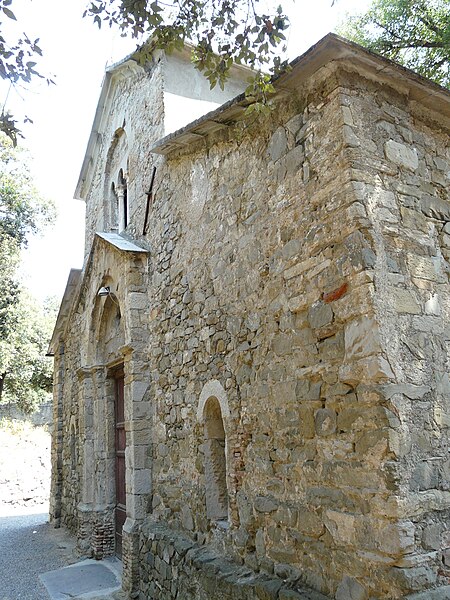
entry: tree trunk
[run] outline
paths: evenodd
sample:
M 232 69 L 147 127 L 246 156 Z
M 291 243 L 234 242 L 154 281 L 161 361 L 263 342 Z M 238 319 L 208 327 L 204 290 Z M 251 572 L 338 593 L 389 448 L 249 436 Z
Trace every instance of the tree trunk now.
M 4 385 L 5 378 L 6 376 L 6 372 L 0 374 L 0 404 L 2 400 L 2 397 Z

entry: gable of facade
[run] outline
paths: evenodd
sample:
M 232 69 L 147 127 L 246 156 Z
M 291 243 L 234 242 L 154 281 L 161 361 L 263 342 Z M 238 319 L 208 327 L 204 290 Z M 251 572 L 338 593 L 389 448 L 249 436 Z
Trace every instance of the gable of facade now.
M 448 589 L 448 429 L 449 397 L 447 367 L 449 291 L 448 184 L 450 173 L 448 92 L 335 36 L 327 36 L 277 81 L 276 108 L 269 116 L 245 117 L 248 100 L 241 96 L 176 132 L 161 138 L 162 91 L 151 85 L 153 74 L 136 83 L 137 94 L 116 93 L 110 109 L 102 109 L 106 144 L 101 139 L 78 184 L 87 198 L 87 260 L 68 315 L 62 320 L 52 341 L 58 377 L 54 397 L 63 436 L 54 440 L 53 493 L 52 516 L 76 531 L 81 549 L 99 558 L 117 549 L 118 504 L 125 506 L 121 545 L 126 593 L 166 599 L 283 598 L 444 598 Z M 110 217 L 109 173 L 122 173 L 127 163 L 127 193 L 134 198 L 127 225 L 118 234 Z M 124 421 L 117 420 L 119 370 L 123 371 Z M 122 422 L 126 444 L 121 464 L 115 431 Z M 123 469 L 125 503 L 118 502 L 118 470 Z M 130 89 L 130 80 L 116 89 Z
M 155 50 L 144 65 L 140 64 L 138 56 L 131 56 L 107 69 L 86 153 L 74 196 L 87 202 L 85 257 L 87 257 L 96 231 L 125 232 L 133 238 L 139 237 L 140 229 L 136 224 L 142 222 L 146 196 L 152 176 L 153 162 L 148 149 L 158 140 L 178 128 L 216 108 L 245 89 L 250 70 L 244 67 L 236 67 L 232 69 L 230 80 L 223 90 L 218 88 L 211 91 L 206 80 L 191 64 L 189 50 L 168 55 Z

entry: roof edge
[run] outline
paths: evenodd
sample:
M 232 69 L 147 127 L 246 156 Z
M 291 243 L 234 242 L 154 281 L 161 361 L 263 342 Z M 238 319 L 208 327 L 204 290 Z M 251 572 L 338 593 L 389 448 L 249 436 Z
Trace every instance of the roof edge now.
M 65 328 L 70 311 L 73 303 L 72 301 L 81 281 L 81 277 L 82 269 L 71 269 L 68 278 L 53 331 L 46 355 L 47 356 L 54 356 L 55 354 L 60 335 Z
M 387 78 L 398 80 L 399 76 L 403 83 L 409 84 L 410 89 L 414 89 L 413 99 L 424 104 L 432 98 L 440 98 L 446 102 L 450 102 L 450 90 L 389 59 L 388 59 L 334 33 L 329 33 L 290 63 L 289 70 L 272 78 L 272 82 L 277 90 L 276 94 L 282 94 L 288 89 L 293 87 L 293 82 L 300 77 L 307 78 L 326 64 L 340 60 L 351 60 L 355 63 L 359 60 L 360 64 L 368 67 Z M 167 155 L 177 148 L 182 147 L 196 136 L 202 137 L 194 131 L 203 127 L 210 123 L 213 127 L 225 121 L 233 121 L 233 115 L 241 114 L 246 107 L 254 101 L 243 93 L 230 100 L 214 110 L 160 140 L 149 150 L 153 153 Z
M 148 250 L 139 246 L 121 235 L 117 233 L 99 232 L 95 232 L 95 237 L 101 239 L 111 245 L 116 249 L 120 251 L 127 252 L 139 253 L 144 254 L 148 254 Z

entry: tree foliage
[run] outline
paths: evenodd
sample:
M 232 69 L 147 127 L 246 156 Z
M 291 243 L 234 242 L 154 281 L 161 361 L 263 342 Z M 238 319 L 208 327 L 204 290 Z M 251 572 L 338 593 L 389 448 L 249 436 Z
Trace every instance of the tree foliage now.
M 0 32 L 0 77 L 7 79 L 15 83 L 19 81 L 30 82 L 32 76 L 43 77 L 35 68 L 37 63 L 35 58 L 42 55 L 41 49 L 38 45 L 40 39 L 32 40 L 25 34 L 16 39 L 6 39 L 1 27 Z M 15 15 L 11 8 L 12 0 L 0 0 L 0 13 L 10 19 L 16 21 Z M 4 23 L 1 19 L 0 24 Z
M 400 63 L 443 86 L 450 87 L 450 0 L 374 0 L 370 8 L 365 14 L 349 18 L 347 23 L 340 31 L 343 35 L 372 50 Z
M 56 316 L 56 302 L 48 301 L 42 306 L 23 289 L 19 288 L 14 304 L 10 305 L 7 314 L 9 322 L 6 336 L 0 338 L 0 402 L 10 402 L 15 404 L 25 412 L 30 412 L 39 404 L 47 400 L 52 389 L 52 360 L 45 356 Z
M 19 278 L 20 252 L 26 246 L 29 236 L 36 233 L 53 220 L 54 208 L 52 204 L 44 200 L 38 195 L 27 167 L 23 152 L 13 148 L 12 140 L 0 133 L 0 271 L 2 275 L 2 283 L 0 287 L 0 400 L 5 397 L 28 410 L 39 400 L 49 388 L 50 364 L 44 356 L 54 310 L 50 305 L 43 309 L 25 292 Z
M 37 233 L 44 226 L 54 218 L 54 208 L 53 204 L 41 198 L 34 185 L 33 180 L 26 163 L 27 159 L 24 151 L 13 147 L 12 142 L 4 135 L 0 135 L 0 243 L 9 244 L 11 251 L 19 252 L 20 248 L 25 246 L 30 235 Z
M 93 18 L 100 28 L 104 22 L 110 26 L 118 26 L 123 34 L 138 38 L 152 38 L 152 45 L 169 51 L 182 47 L 187 41 L 193 46 L 192 57 L 194 64 L 210 82 L 211 87 L 224 85 L 233 63 L 245 64 L 260 72 L 249 92 L 267 92 L 268 77 L 261 74 L 261 68 L 266 67 L 274 74 L 287 65 L 279 57 L 285 38 L 285 31 L 288 27 L 289 21 L 282 8 L 273 2 L 265 3 L 258 0 L 157 0 L 153 1 L 139 0 L 92 0 L 85 14 Z M 147 46 L 143 45 L 141 50 L 144 61 Z M 268 4 L 273 10 L 266 9 Z
M 16 37 L 9 32 L 5 32 L 5 24 L 9 21 L 16 21 L 16 16 L 12 9 L 12 0 L 0 0 L 0 78 L 9 81 L 11 86 L 20 83 L 28 83 L 34 78 L 45 78 L 36 68 L 39 57 L 43 55 L 39 44 L 39 39 L 31 39 L 24 33 Z M 0 130 L 8 136 L 16 146 L 18 137 L 23 137 L 13 116 L 2 108 L 0 115 Z M 47 83 L 52 83 L 52 80 L 47 78 Z M 25 121 L 30 120 L 26 117 Z

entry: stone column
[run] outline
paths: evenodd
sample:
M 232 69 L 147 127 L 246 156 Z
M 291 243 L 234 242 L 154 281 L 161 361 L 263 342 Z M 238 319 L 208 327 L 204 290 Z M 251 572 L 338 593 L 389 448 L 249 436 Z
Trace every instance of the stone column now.
M 78 506 L 78 548 L 84 554 L 92 555 L 99 559 L 114 552 L 114 472 L 113 461 L 111 466 L 110 429 L 114 427 L 111 418 L 111 404 L 113 407 L 113 399 L 106 374 L 106 368 L 102 365 L 84 369 L 78 371 L 80 385 L 79 390 L 80 429 L 83 451 L 81 500 Z
M 125 386 L 125 424 L 127 440 L 126 453 L 126 491 L 127 517 L 123 530 L 123 588 L 128 593 L 132 593 L 137 589 L 139 581 L 139 537 L 140 525 L 145 517 L 148 498 L 151 491 L 151 459 L 149 454 L 150 442 L 150 404 L 147 394 L 149 383 L 146 353 L 135 349 L 133 352 L 127 351 L 124 354 Z
M 114 553 L 115 543 L 114 526 L 115 490 L 114 455 L 114 390 L 113 385 L 107 374 L 107 369 L 103 366 L 99 366 L 95 371 L 94 381 L 95 389 L 94 415 L 95 431 L 94 444 L 95 468 L 95 511 L 96 515 L 93 539 L 93 552 L 95 557 L 99 559 Z
M 94 417 L 93 412 L 94 392 L 92 379 L 93 375 L 92 369 L 78 369 L 79 387 L 78 401 L 79 409 L 79 433 L 81 440 L 81 468 L 82 472 L 81 483 L 81 497 L 78 507 L 78 519 L 77 544 L 79 551 L 83 554 L 91 555 L 92 551 L 92 536 L 94 505 Z
M 126 200 L 125 192 L 127 188 L 123 185 L 118 184 L 116 189 L 118 201 L 118 232 L 122 231 L 126 228 L 127 222 L 126 208 L 127 208 L 125 204 Z

